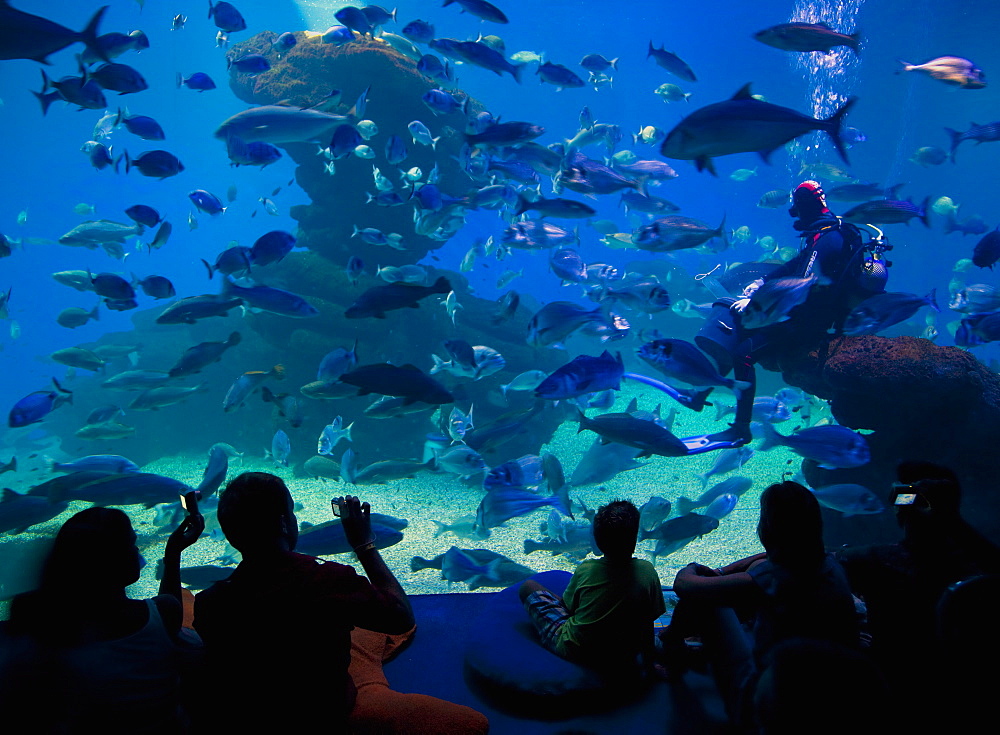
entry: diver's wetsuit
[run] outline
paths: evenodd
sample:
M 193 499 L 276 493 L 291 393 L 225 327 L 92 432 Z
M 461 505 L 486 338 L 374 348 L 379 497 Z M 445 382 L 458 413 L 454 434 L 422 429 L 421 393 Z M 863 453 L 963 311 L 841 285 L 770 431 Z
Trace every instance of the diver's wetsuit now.
M 715 302 L 706 322 L 695 338 L 696 345 L 714 359 L 722 376 L 733 370 L 735 379 L 751 384 L 738 397 L 734 422 L 728 430 L 715 434 L 683 440 L 692 454 L 716 449 L 741 446 L 751 441 L 750 426 L 756 387 L 755 362 L 763 358 L 780 363 L 782 354 L 801 355 L 824 342 L 830 327 L 839 329 L 852 308 L 862 300 L 885 289 L 877 286 L 874 291 L 863 287 L 858 281 L 865 263 L 859 230 L 826 212 L 807 224 L 798 221 L 795 226 L 801 230 L 804 243 L 799 254 L 766 277 L 765 281 L 787 277 L 806 278 L 813 274 L 829 279 L 829 285 L 813 285 L 805 302 L 792 309 L 789 320 L 757 329 L 742 328 L 740 313 L 732 308 L 737 298 L 724 298 Z

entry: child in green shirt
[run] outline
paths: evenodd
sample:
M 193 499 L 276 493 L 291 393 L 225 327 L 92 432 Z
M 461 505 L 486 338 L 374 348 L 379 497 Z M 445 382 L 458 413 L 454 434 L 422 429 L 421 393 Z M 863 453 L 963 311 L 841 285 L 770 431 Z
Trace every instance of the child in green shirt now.
M 635 666 L 637 657 L 641 654 L 646 664 L 651 665 L 654 638 L 652 624 L 665 610 L 659 577 L 651 563 L 633 558 L 639 527 L 639 511 L 630 501 L 618 500 L 601 507 L 593 520 L 595 543 L 605 556 L 584 561 L 574 574 L 561 598 L 534 580 L 524 582 L 519 591 L 520 597 L 546 648 L 560 656 L 576 663 L 601 666 Z

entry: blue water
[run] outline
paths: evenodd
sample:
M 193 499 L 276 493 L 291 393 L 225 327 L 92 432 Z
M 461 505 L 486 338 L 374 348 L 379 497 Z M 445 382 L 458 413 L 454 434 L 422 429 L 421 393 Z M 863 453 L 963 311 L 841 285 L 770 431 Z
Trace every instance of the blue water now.
M 680 205 L 682 214 L 716 226 L 725 216 L 728 229 L 749 226 L 751 240 L 721 253 L 685 251 L 671 258 L 691 275 L 765 255 L 754 240 L 769 234 L 783 247 L 796 245 L 785 209 L 760 209 L 755 205 L 763 192 L 795 186 L 802 163 L 831 163 L 848 169 L 858 180 L 905 185 L 901 192 L 916 202 L 948 195 L 959 205 L 960 219 L 979 213 L 991 228 L 997 224 L 996 187 L 1000 145 L 962 143 L 957 162 L 922 169 L 908 160 L 918 146 L 949 147 L 945 126 L 960 130 L 998 118 L 997 87 L 963 91 L 916 73 L 898 74 L 900 58 L 916 64 L 947 53 L 971 58 L 992 82 L 1000 65 L 995 35 L 1000 9 L 994 2 L 797 2 L 722 0 L 698 4 L 503 0 L 510 25 L 484 23 L 452 6 L 414 0 L 397 3 L 398 21 L 385 28 L 394 33 L 415 17 L 434 22 L 438 36 L 472 40 L 480 33 L 502 36 L 508 55 L 527 49 L 586 75 L 577 62 L 589 52 L 620 59 L 610 87 L 557 90 L 527 71 L 523 84 L 465 64 L 458 69 L 458 86 L 504 120 L 526 120 L 545 127 L 542 145 L 573 137 L 583 105 L 600 122 L 620 124 L 624 137 L 618 148 L 633 148 L 640 157 L 659 159 L 656 148 L 631 145 L 631 135 L 649 124 L 668 131 L 689 111 L 729 97 L 748 82 L 771 102 L 825 117 L 849 95 L 860 99 L 847 121 L 868 138 L 851 149 L 849 168 L 818 134 L 776 151 L 767 166 L 751 152 L 717 159 L 718 177 L 696 172 L 690 162 L 672 161 L 680 176 L 655 192 Z M 132 332 L 134 312 L 101 310 L 100 320 L 72 331 L 55 324 L 58 313 L 69 306 L 93 307 L 97 297 L 58 285 L 49 275 L 58 270 L 87 269 L 169 277 L 181 297 L 210 291 L 200 259 L 210 260 L 233 240 L 247 246 L 268 229 L 296 230 L 288 210 L 309 200 L 293 182 L 296 166 L 289 156 L 264 169 L 230 167 L 223 145 L 211 135 L 222 120 L 248 106 L 229 90 L 225 55 L 203 2 L 114 1 L 101 31 L 143 29 L 151 48 L 116 59 L 141 71 L 150 89 L 124 97 L 108 91 L 108 106 L 154 117 L 166 130 L 166 142 L 145 142 L 119 127 L 110 138 L 114 156 L 162 147 L 176 154 L 186 167 L 181 175 L 163 181 L 93 169 L 80 149 L 104 110 L 78 110 L 57 101 L 44 118 L 31 91 L 40 89 L 39 63 L 24 60 L 0 61 L 0 127 L 4 174 L 0 197 L 0 233 L 26 243 L 0 263 L 0 290 L 12 289 L 9 321 L 0 322 L 1 405 L 6 407 L 57 377 L 72 389 L 86 371 L 70 371 L 46 357 L 55 350 L 96 341 L 102 334 Z M 946 308 L 950 280 L 997 285 L 992 271 L 951 272 L 956 260 L 969 257 L 979 236 L 943 233 L 943 217 L 931 213 L 929 229 L 918 223 L 885 227 L 893 249 L 890 289 L 923 294 L 935 288 L 944 312 L 935 316 L 938 345 L 954 344 L 947 325 L 961 317 Z M 174 223 L 168 246 L 151 253 L 130 240 L 124 265 L 102 252 L 61 246 L 57 238 L 87 218 L 72 211 L 78 202 L 93 205 L 97 216 L 128 223 L 122 210 L 138 202 L 153 206 Z M 510 286 L 542 303 L 558 298 L 589 304 L 577 289 L 559 287 L 544 254 L 515 251 L 501 263 L 482 260 L 467 276 L 475 295 L 495 300 L 497 277 L 505 270 L 524 271 Z M 826 20 L 843 32 L 863 31 L 863 48 L 857 59 L 844 47 L 829 56 L 790 54 L 753 41 L 752 32 L 789 20 Z M 230 35 L 233 44 L 261 31 L 325 31 L 342 3 L 244 2 L 237 2 L 249 29 Z M 454 271 L 475 239 L 499 236 L 505 225 L 493 211 L 470 212 L 466 226 L 424 263 Z M 18 0 L 16 7 L 80 29 L 100 3 Z M 217 395 L 159 412 L 155 431 L 174 436 L 198 424 L 200 412 L 219 412 Z M 234 184 L 239 194 L 222 217 L 197 214 L 198 229 L 188 230 L 189 190 L 206 189 L 221 196 Z M 579 249 L 588 262 L 626 263 L 655 257 L 640 251 L 607 249 L 584 221 Z M 679 81 L 644 57 L 649 40 L 683 58 L 698 75 L 698 82 Z M 693 324 L 667 312 L 650 319 L 636 314 L 633 327 L 690 333 Z M 589 202 L 624 233 L 634 229 L 614 195 Z M 53 78 L 75 74 L 79 44 L 54 54 L 45 70 Z M 174 87 L 175 73 L 208 72 L 219 88 L 205 93 Z M 231 418 L 234 424 L 268 423 L 271 406 L 258 403 Z M 669 81 L 692 93 L 690 101 L 665 104 L 653 90 Z M 919 336 L 928 325 L 925 310 L 885 334 Z M 267 215 L 257 201 L 279 187 L 277 217 Z M 21 473 L 0 478 L 24 491 L 40 478 Z M 231 374 L 269 367 L 223 358 Z M 72 455 L 93 450 L 63 436 L 63 448 Z M 301 439 L 294 463 L 308 458 L 312 435 Z M 995 344 L 975 349 L 984 364 L 997 357 Z M 755 169 L 757 174 L 740 183 L 729 177 L 737 169 Z M 171 31 L 171 18 L 179 12 L 190 17 L 182 30 Z M 89 405 L 99 404 L 92 381 L 84 384 Z M 140 294 L 140 311 L 163 307 Z M 138 345 L 159 339 L 156 335 L 136 333 Z M 128 443 L 101 448 L 128 454 Z M 379 79 L 371 79 L 373 100 L 379 96 Z M 466 324 L 469 343 L 476 344 L 474 326 Z M 595 145 L 586 152 L 599 159 L 604 149 Z M 427 368 L 426 354 L 411 358 Z M 259 457 L 264 446 L 245 447 Z M 200 440 L 190 454 L 205 451 Z M 281 359 L 295 365 L 295 353 Z

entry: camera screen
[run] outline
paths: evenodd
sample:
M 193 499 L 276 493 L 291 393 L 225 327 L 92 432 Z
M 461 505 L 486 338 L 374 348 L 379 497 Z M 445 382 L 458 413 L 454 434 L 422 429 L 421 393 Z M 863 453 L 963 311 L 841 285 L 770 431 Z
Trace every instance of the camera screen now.
M 901 493 L 896 496 L 894 503 L 896 505 L 913 505 L 916 499 L 917 495 L 914 493 Z

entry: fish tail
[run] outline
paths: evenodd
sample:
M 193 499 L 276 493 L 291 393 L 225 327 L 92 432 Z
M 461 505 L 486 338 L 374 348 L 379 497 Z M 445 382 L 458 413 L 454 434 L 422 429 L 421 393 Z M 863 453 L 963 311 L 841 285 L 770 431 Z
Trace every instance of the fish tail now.
M 928 195 L 922 203 L 919 219 L 923 223 L 925 227 L 930 228 L 929 220 L 930 206 L 930 199 Z
M 850 164 L 847 154 L 847 149 L 843 139 L 841 130 L 844 118 L 856 102 L 857 97 L 851 97 L 845 103 L 835 114 L 823 121 L 825 124 L 824 129 L 830 136 L 833 143 L 838 153 L 844 162 Z
M 431 567 L 432 563 L 423 557 L 415 556 L 410 560 L 410 566 L 411 572 L 416 572 Z
M 928 305 L 932 307 L 936 312 L 940 313 L 942 311 L 936 301 L 936 288 L 933 288 L 924 298 Z
M 435 520 L 431 519 L 431 522 L 435 524 L 436 528 L 433 538 L 437 538 L 447 531 L 449 527 L 448 524 Z M 414 561 L 419 558 L 421 557 L 414 557 Z M 418 571 L 418 569 L 414 569 L 411 571 Z M 423 567 L 419 567 L 422 569 Z
M 41 71 L 43 85 L 41 91 L 35 92 L 33 89 L 32 92 L 40 102 L 42 108 L 43 116 L 47 114 L 48 109 L 54 99 L 46 94 L 49 87 L 49 79 L 43 68 Z
M 953 129 L 946 127 L 945 130 L 951 138 L 950 160 L 955 164 L 955 157 L 957 148 L 962 139 L 962 133 Z
M 682 496 L 677 498 L 676 504 L 678 515 L 682 516 L 693 510 L 696 506 L 695 502 L 686 497 Z
M 110 62 L 111 60 L 97 42 L 98 28 L 104 14 L 108 9 L 107 4 L 98 9 L 91 18 L 85 27 L 80 33 L 80 39 L 87 47 L 91 51 L 101 59 L 106 62 Z
M 214 275 L 214 270 L 211 264 L 210 264 L 205 260 L 201 258 L 201 261 L 205 266 L 208 272 L 208 277 L 211 281 Z
M 760 424 L 764 436 L 761 443 L 758 448 L 759 451 L 766 451 L 776 446 L 782 445 L 784 437 L 775 430 L 770 424 L 765 422 Z
M 860 42 L 862 35 L 860 31 L 856 29 L 855 33 L 846 36 L 851 40 L 845 44 L 850 48 L 857 54 L 860 52 Z
M 569 494 L 569 486 L 564 484 L 551 497 L 551 505 L 564 515 L 571 519 L 575 519 L 571 511 L 572 503 Z
M 523 194 L 518 193 L 518 199 L 514 214 L 515 216 L 519 216 L 530 209 L 532 203 L 526 199 Z

